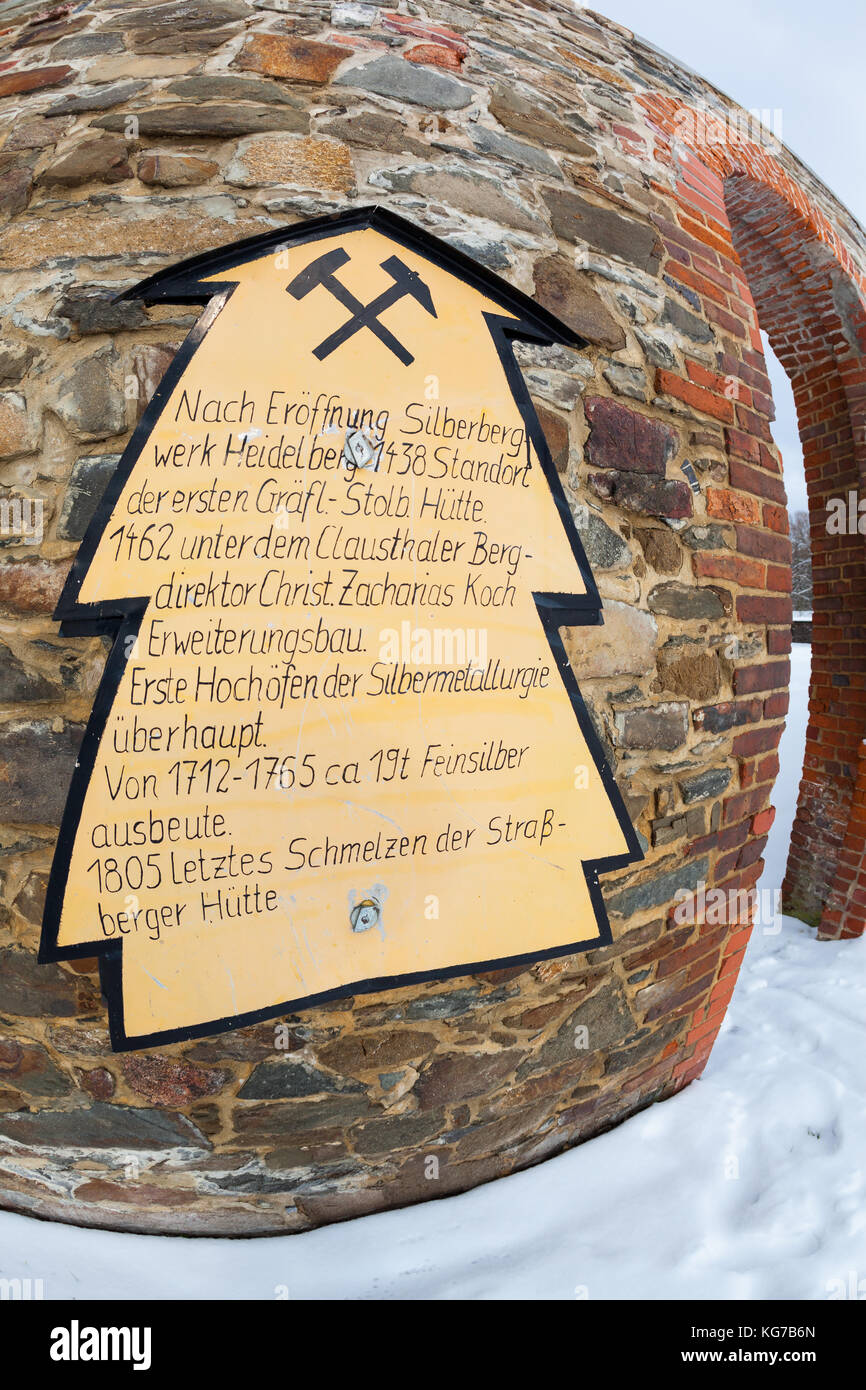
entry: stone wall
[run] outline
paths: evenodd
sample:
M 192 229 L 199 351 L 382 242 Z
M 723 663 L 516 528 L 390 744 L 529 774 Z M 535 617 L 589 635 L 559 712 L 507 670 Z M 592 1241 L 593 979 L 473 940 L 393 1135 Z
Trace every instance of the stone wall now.
M 0 45 L 0 500 L 41 502 L 45 535 L 35 544 L 6 525 L 0 568 L 0 1199 L 5 1205 L 82 1223 L 145 1230 L 244 1234 L 287 1231 L 460 1190 L 545 1158 L 670 1095 L 700 1074 L 725 1013 L 751 926 L 742 897 L 716 920 L 673 916 L 677 890 L 748 890 L 760 876 L 790 672 L 790 558 L 784 490 L 757 316 L 795 380 L 815 528 L 815 685 L 803 790 L 786 886 L 789 904 L 829 936 L 859 933 L 866 915 L 866 762 L 858 763 L 865 687 L 863 538 L 825 535 L 824 501 L 859 484 L 864 440 L 864 234 L 828 191 L 785 149 L 742 127 L 742 113 L 711 86 L 614 23 L 556 0 L 431 0 L 392 11 L 369 4 L 302 0 L 283 13 L 263 0 L 95 0 L 40 15 L 36 4 L 5 5 Z M 605 626 L 571 633 L 573 667 L 647 853 L 644 863 L 603 883 L 615 944 L 584 956 L 344 1001 L 271 1024 L 149 1053 L 111 1054 L 95 962 L 35 963 L 48 868 L 75 757 L 106 656 L 101 639 L 61 638 L 51 615 L 71 561 L 122 448 L 196 311 L 111 303 L 114 293 L 183 256 L 326 211 L 380 201 L 462 249 L 552 309 L 589 341 L 585 352 L 520 348 L 522 364 L 605 603 Z

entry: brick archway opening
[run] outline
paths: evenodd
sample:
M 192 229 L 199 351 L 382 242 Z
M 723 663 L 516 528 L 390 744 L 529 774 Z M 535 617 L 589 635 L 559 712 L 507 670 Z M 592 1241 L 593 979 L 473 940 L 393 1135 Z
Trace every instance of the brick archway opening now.
M 722 343 L 717 367 L 734 386 L 733 427 L 726 431 L 729 474 L 725 516 L 735 520 L 738 551 L 765 564 L 763 592 L 738 599 L 738 618 L 765 623 L 767 663 L 790 650 L 790 550 L 781 466 L 769 432 L 773 409 L 760 333 L 763 329 L 792 383 L 804 456 L 810 518 L 814 598 L 812 672 L 805 760 L 782 895 L 783 909 L 816 926 L 822 939 L 860 936 L 866 927 L 866 542 L 858 527 L 860 497 L 866 498 L 866 281 L 830 219 L 849 217 L 805 169 L 797 181 L 767 144 L 742 137 L 741 113 L 698 111 L 671 97 L 657 94 L 640 98 L 656 134 L 656 158 L 671 169 L 679 211 L 677 227 L 659 223 L 668 254 L 670 275 L 698 300 Z M 769 753 L 777 747 L 782 725 L 770 725 L 734 741 L 734 747 Z M 764 700 L 760 725 L 785 714 L 786 696 L 780 690 Z M 828 501 L 845 498 L 848 525 L 828 529 Z M 859 228 L 850 228 L 855 241 L 863 237 Z
M 866 468 L 863 414 L 866 379 L 859 337 L 863 327 L 861 302 L 855 286 L 803 216 L 782 195 L 746 173 L 731 173 L 724 181 L 724 196 L 733 242 L 764 331 L 792 383 L 803 450 L 809 506 L 814 592 L 812 670 L 805 760 L 783 889 L 784 910 L 815 925 L 823 938 L 860 935 L 866 923 L 866 744 L 866 544 L 858 529 L 850 530 L 849 494 L 859 497 Z M 828 502 L 844 498 L 846 531 L 828 531 Z

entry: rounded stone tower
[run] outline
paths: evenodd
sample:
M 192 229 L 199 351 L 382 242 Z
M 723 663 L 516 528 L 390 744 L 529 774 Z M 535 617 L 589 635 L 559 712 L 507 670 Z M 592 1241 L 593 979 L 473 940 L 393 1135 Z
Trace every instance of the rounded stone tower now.
M 793 378 L 813 517 L 815 597 L 811 724 L 785 891 L 786 907 L 830 937 L 860 934 L 866 913 L 863 611 L 866 598 L 862 536 L 827 533 L 826 502 L 860 489 L 866 446 L 864 232 L 833 196 L 762 124 L 701 79 L 617 24 L 560 0 L 425 0 L 395 9 L 347 0 L 95 0 L 46 12 L 31 2 L 4 6 L 0 59 L 0 1205 L 54 1219 L 127 1230 L 242 1235 L 282 1233 L 460 1191 L 555 1155 L 677 1091 L 701 1073 L 725 1013 L 752 924 L 787 700 L 791 619 L 789 522 L 759 325 Z M 319 216 L 373 203 L 398 214 L 505 279 L 585 340 L 586 348 L 519 346 L 518 359 L 604 603 L 604 625 L 566 630 L 566 651 L 646 858 L 601 880 L 614 943 L 591 952 L 329 1002 L 283 1019 L 145 1051 L 112 1052 L 96 960 L 38 964 L 40 926 L 58 826 L 108 650 L 100 636 L 65 636 L 51 616 L 83 536 L 136 424 L 200 310 L 115 297 L 187 256 Z

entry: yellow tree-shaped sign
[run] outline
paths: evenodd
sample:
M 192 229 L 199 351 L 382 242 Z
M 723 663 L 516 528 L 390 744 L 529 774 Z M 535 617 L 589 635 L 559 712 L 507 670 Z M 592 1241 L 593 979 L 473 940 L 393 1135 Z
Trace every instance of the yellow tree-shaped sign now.
M 43 933 L 43 960 L 99 954 L 116 1049 L 216 1032 L 346 994 L 588 949 L 609 940 L 596 874 L 640 857 L 640 848 L 592 729 L 558 635 L 561 626 L 600 622 L 600 600 L 511 348 L 514 338 L 581 345 L 560 322 L 470 260 L 390 213 L 367 208 L 262 236 L 186 262 L 137 286 L 130 297 L 207 305 L 151 401 L 87 535 L 57 610 L 66 634 L 112 631 L 116 637 L 75 772 L 53 868 Z

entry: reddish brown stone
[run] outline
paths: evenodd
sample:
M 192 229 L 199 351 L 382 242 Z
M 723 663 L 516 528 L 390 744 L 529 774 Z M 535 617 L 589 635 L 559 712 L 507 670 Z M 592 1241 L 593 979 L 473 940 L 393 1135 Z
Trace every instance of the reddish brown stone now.
M 405 59 L 411 62 L 426 65 L 430 65 L 455 71 L 460 71 L 462 66 L 462 55 L 458 49 L 430 43 L 417 45 L 404 54 Z
M 204 1039 L 197 1043 L 186 1055 L 187 1060 L 208 1063 L 219 1063 L 230 1059 L 253 1062 L 299 1050 L 305 1046 L 304 1038 L 277 1021 L 251 1028 L 236 1030 L 215 1039 Z
M 629 510 L 647 515 L 683 518 L 693 515 L 692 493 L 687 483 L 674 480 L 667 480 L 634 473 L 622 472 L 611 470 L 602 474 L 589 474 L 587 480 L 590 488 L 599 496 Z
M 431 24 L 423 20 L 413 18 L 393 12 L 385 12 L 380 15 L 380 22 L 383 29 L 399 33 L 405 36 L 417 38 L 452 48 L 465 56 L 469 51 L 466 43 L 459 33 L 445 26 Z
M 329 82 L 339 64 L 346 60 L 347 53 L 344 47 L 276 34 L 257 34 L 248 39 L 237 61 L 239 67 L 268 75 L 314 85 L 322 85 Z
M 536 405 L 535 409 L 554 464 L 559 473 L 564 473 L 567 469 L 569 454 L 569 434 L 566 420 L 540 405 Z
M 590 397 L 585 400 L 585 412 L 591 428 L 586 447 L 587 461 L 594 467 L 651 474 L 663 478 L 667 461 L 675 454 L 678 443 L 678 434 L 671 426 L 641 414 L 610 398 Z
M 370 1034 L 350 1034 L 316 1050 L 318 1059 L 326 1066 L 337 1072 L 353 1072 L 393 1068 L 411 1060 L 422 1058 L 436 1046 L 436 1036 L 428 1032 L 408 1030 Z
M 75 1073 L 79 1086 L 97 1100 L 109 1100 L 114 1094 L 116 1086 L 113 1074 L 104 1067 L 98 1067 L 88 1070 L 75 1068 Z
M 215 162 L 181 154 L 150 154 L 142 157 L 138 165 L 138 177 L 144 183 L 169 187 L 175 187 L 206 182 L 218 172 L 220 166 Z
M 33 182 L 33 156 L 19 155 L 4 152 L 0 157 L 0 215 L 11 217 L 26 208 Z
M 625 346 L 625 334 L 590 283 L 586 275 L 577 271 L 565 257 L 556 255 L 543 258 L 536 265 L 534 273 L 535 297 L 541 305 L 555 315 L 578 334 L 591 342 L 616 350 Z
M 516 1050 L 487 1054 L 452 1053 L 438 1056 L 422 1074 L 415 1087 L 421 1109 L 430 1109 L 450 1104 L 494 1090 L 512 1073 L 522 1060 L 522 1054 Z
M 3 148 L 4 152 L 18 150 L 43 149 L 56 143 L 69 124 L 69 120 L 60 116 L 48 118 L 40 117 L 26 121 L 15 127 L 10 133 Z
M 17 70 L 0 75 L 0 97 L 56 86 L 66 85 L 76 73 L 75 69 L 68 65 L 57 65 L 38 69 Z
M 90 21 L 88 16 L 81 17 L 63 22 L 47 23 L 26 28 L 22 36 L 11 45 L 13 50 L 44 45 L 72 35 L 81 29 L 88 26 Z
M 635 533 L 648 563 L 660 574 L 677 574 L 682 567 L 683 553 L 675 536 L 666 528 L 636 528 Z
M 0 568 L 0 608 L 19 614 L 49 614 L 53 612 L 61 593 L 69 567 L 67 562 L 56 562 L 34 559 L 32 560 L 6 561 Z
M 69 153 L 43 171 L 38 178 L 41 184 L 71 187 L 93 181 L 115 183 L 130 177 L 132 172 L 127 159 L 127 145 L 121 137 L 107 134 L 84 141 Z
M 7 1037 L 0 1039 L 0 1083 L 12 1086 L 25 1095 L 39 1098 L 66 1095 L 72 1090 L 72 1084 L 67 1074 L 58 1068 L 43 1046 L 37 1044 L 25 1043 Z
M 556 1017 L 568 1006 L 567 1002 L 557 999 L 548 1003 L 526 1010 L 519 1014 L 509 1016 L 503 1020 L 505 1026 L 513 1028 L 539 1030 Z
M 718 657 L 714 652 L 686 653 L 677 659 L 659 662 L 658 690 L 675 693 L 693 699 L 710 700 L 718 693 L 721 682 L 721 672 Z
M 157 1056 L 130 1055 L 124 1058 L 122 1065 L 125 1080 L 132 1090 L 156 1105 L 186 1105 L 204 1096 L 217 1093 L 227 1080 L 227 1073 L 222 1070 L 201 1067 L 184 1061 Z

